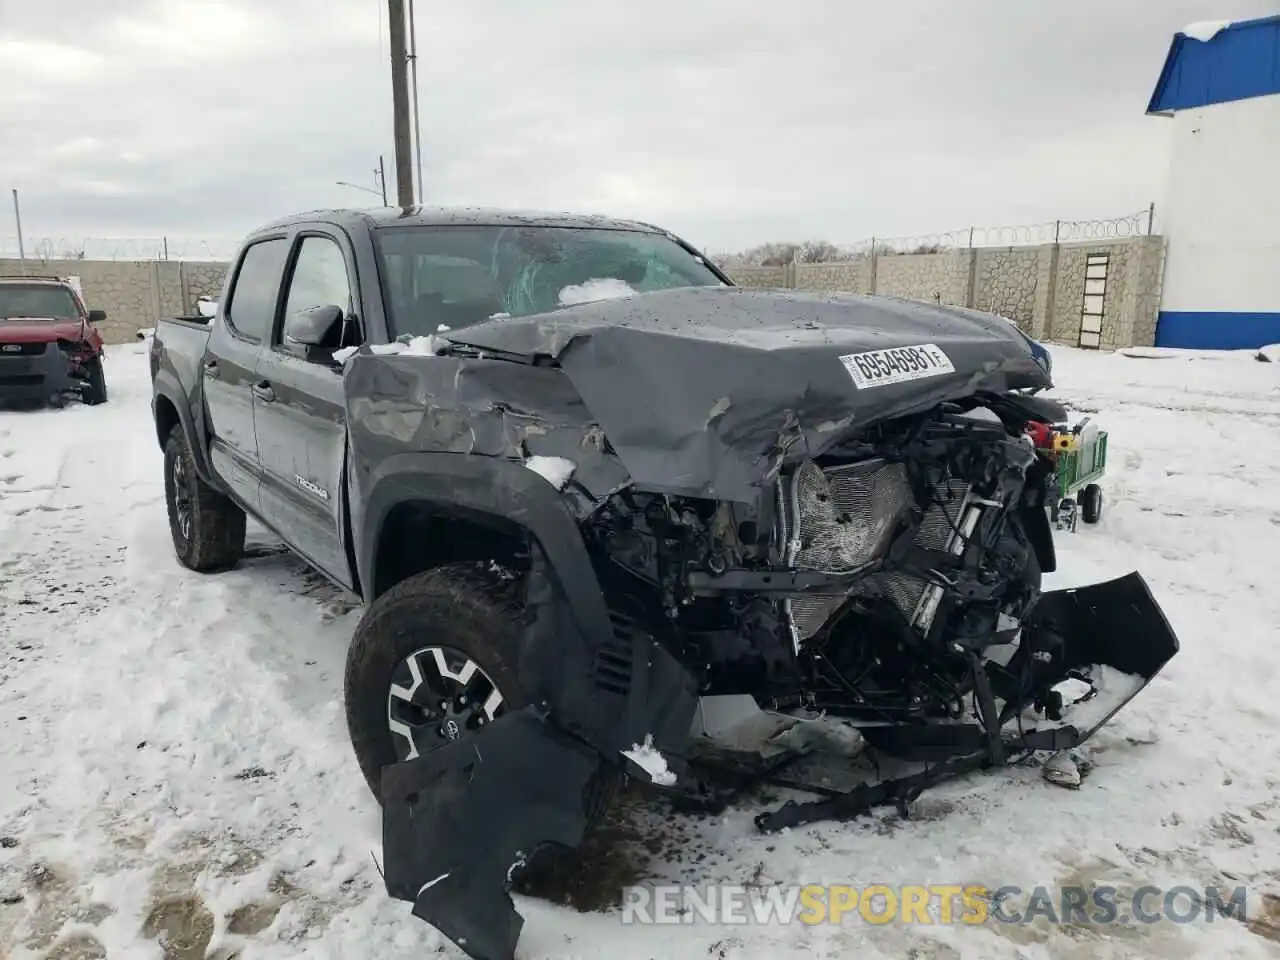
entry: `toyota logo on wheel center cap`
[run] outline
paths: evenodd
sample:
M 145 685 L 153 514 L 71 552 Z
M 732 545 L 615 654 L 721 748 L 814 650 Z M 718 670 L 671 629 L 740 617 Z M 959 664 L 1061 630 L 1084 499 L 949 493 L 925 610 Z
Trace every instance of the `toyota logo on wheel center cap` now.
M 444 732 L 447 738 L 451 740 L 455 740 L 458 738 L 460 731 L 457 722 L 449 718 L 444 725 Z

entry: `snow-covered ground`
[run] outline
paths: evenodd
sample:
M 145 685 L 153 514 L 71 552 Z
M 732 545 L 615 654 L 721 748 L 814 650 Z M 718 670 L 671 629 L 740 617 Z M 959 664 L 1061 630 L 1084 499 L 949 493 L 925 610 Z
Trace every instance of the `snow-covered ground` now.
M 458 952 L 380 887 L 379 820 L 349 750 L 340 702 L 343 656 L 358 611 L 257 532 L 254 555 L 232 573 L 205 577 L 183 571 L 173 559 L 163 505 L 160 456 L 149 417 L 144 344 L 113 348 L 107 365 L 112 399 L 105 407 L 0 413 L 0 957 L 162 957 L 226 957 L 409 958 Z M 1062 583 L 1093 581 L 1138 568 L 1148 579 L 1183 642 L 1181 655 L 1089 747 L 1095 768 L 1078 792 L 1055 788 L 1030 767 L 977 776 L 926 793 L 908 822 L 886 812 L 849 824 L 824 823 L 769 838 L 754 834 L 749 807 L 713 819 L 671 818 L 632 802 L 613 834 L 627 852 L 589 882 L 596 900 L 635 878 L 767 883 L 1058 885 L 1249 885 L 1254 914 L 1261 894 L 1280 891 L 1280 643 L 1275 564 L 1280 548 L 1280 367 L 1248 360 L 1138 359 L 1054 349 L 1059 394 L 1097 417 L 1111 435 L 1104 522 L 1061 537 Z M 934 958 L 1263 957 L 1280 955 L 1280 948 L 1235 921 L 1141 926 L 872 926 L 850 915 L 842 925 L 622 927 L 617 910 L 589 913 L 518 896 L 525 923 L 520 959 L 895 957 Z

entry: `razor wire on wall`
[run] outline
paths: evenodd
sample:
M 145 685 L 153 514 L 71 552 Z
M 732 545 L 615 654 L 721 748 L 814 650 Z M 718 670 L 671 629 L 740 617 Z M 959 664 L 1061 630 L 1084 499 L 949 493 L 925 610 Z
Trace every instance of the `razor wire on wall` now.
M 772 265 L 790 262 L 825 262 L 860 259 L 870 255 L 923 254 L 966 248 L 1028 246 L 1056 243 L 1121 240 L 1154 233 L 1155 204 L 1145 210 L 1114 217 L 1082 220 L 1058 220 L 1022 225 L 973 226 L 937 233 L 908 236 L 872 237 L 849 244 L 784 242 L 764 244 L 736 254 L 722 254 L 713 258 L 720 263 Z M 157 238 L 25 237 L 22 250 L 29 261 L 76 260 L 137 261 L 162 260 L 226 261 L 232 258 L 242 242 L 242 237 L 212 238 L 161 237 Z M 17 236 L 0 236 L 0 258 L 17 259 L 20 251 Z
M 849 244 L 839 245 L 823 242 L 780 242 L 764 244 L 736 254 L 721 254 L 712 258 L 719 264 L 778 266 L 795 261 L 806 263 L 849 261 L 866 258 L 874 252 L 877 256 L 939 253 L 958 249 L 1036 246 L 1048 244 L 1099 241 L 1118 241 L 1154 233 L 1155 203 L 1144 210 L 1108 218 L 1045 221 L 1031 224 L 991 226 L 972 226 L 943 232 L 908 236 L 876 236 Z
M 171 237 L 148 238 L 46 237 L 24 237 L 20 250 L 17 236 L 0 236 L 0 258 L 17 259 L 22 253 L 28 261 L 83 260 L 116 261 L 159 261 L 174 260 L 225 261 L 234 256 L 242 241 L 242 236 L 206 239 Z
M 1147 210 L 1116 217 L 1086 220 L 1058 220 L 1033 224 L 980 227 L 976 226 L 920 237 L 891 237 L 866 241 L 863 245 L 869 253 L 873 242 L 878 254 L 937 252 L 946 249 L 987 247 L 1033 246 L 1054 243 L 1083 242 L 1099 240 L 1120 240 L 1153 233 L 1154 207 L 1153 203 Z

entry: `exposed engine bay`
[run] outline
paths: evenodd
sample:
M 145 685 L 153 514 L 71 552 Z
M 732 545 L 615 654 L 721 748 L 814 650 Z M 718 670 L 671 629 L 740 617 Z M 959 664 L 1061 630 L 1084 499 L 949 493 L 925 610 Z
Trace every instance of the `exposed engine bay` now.
M 1021 430 L 1030 397 L 1011 403 L 992 398 L 987 405 L 953 404 L 879 426 L 858 441 L 782 472 L 758 511 L 747 512 L 739 505 L 657 495 L 617 493 L 584 527 L 618 613 L 641 619 L 682 663 L 697 671 L 704 695 L 749 694 L 768 709 L 806 708 L 874 725 L 962 717 L 972 685 L 973 656 L 1013 642 L 1039 597 L 1041 571 L 1054 569 L 1054 553 L 1043 510 L 1048 471 Z

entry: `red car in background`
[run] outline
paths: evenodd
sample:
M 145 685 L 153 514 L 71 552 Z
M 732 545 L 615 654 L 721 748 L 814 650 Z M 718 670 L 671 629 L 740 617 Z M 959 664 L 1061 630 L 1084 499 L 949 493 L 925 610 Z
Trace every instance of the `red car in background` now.
M 85 404 L 96 405 L 108 400 L 104 371 L 104 344 L 101 334 L 92 326 L 106 318 L 105 311 L 87 309 L 71 281 L 58 277 L 0 276 L 0 402 L 16 400 L 62 403 L 68 395 L 77 395 Z

